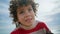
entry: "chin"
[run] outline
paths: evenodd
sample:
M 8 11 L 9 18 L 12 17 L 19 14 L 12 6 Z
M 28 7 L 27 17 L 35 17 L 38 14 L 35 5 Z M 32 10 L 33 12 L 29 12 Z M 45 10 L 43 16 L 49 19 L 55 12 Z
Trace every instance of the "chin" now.
M 29 27 L 30 26 L 33 24 L 26 24 L 25 26 Z

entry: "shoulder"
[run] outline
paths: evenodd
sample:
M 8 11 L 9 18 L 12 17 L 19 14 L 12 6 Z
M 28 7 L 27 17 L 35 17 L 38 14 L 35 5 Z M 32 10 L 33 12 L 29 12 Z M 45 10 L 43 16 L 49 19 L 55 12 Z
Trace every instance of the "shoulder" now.
M 38 21 L 38 25 L 47 31 L 50 31 L 51 32 L 49 28 L 46 24 L 45 22 Z
M 19 28 L 15 28 L 10 34 L 15 34 L 19 33 Z
M 35 21 L 39 24 L 37 25 L 43 25 L 41 26 L 46 25 L 45 22 L 39 21 Z
M 37 26 L 37 27 L 42 28 L 42 29 L 47 27 L 45 23 L 46 22 L 39 21 L 35 21 L 38 23 Z
M 38 24 L 42 27 L 44 28 L 47 27 L 46 23 L 41 21 L 38 21 Z
M 50 30 L 49 29 L 46 24 L 45 22 L 39 21 L 38 22 L 38 26 L 42 28 L 45 28 L 46 30 Z

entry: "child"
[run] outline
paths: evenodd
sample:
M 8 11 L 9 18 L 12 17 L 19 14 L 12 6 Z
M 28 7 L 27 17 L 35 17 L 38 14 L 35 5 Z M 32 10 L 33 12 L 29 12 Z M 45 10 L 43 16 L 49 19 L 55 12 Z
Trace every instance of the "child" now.
M 16 29 L 10 33 L 13 34 L 53 34 L 51 32 L 46 25 L 47 24 L 45 24 L 42 22 L 37 21 L 35 20 L 36 10 L 36 6 L 37 4 L 33 1 L 35 0 L 11 0 L 10 3 L 11 4 L 10 7 L 10 14 L 12 15 L 13 19 L 13 21 L 16 25 Z

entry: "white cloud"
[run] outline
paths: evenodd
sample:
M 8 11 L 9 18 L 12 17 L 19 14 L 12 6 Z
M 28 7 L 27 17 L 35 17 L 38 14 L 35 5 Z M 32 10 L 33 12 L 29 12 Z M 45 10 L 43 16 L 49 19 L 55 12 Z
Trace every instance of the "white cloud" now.
M 9 10 L 7 9 L 9 8 L 8 4 L 4 3 L 0 3 L 0 5 L 2 8 L 3 9 L 0 8 L 0 13 L 4 13 L 8 14 Z
M 41 16 L 43 18 L 48 15 L 52 15 L 60 12 L 60 9 L 59 11 L 60 7 L 59 9 L 57 7 L 58 5 L 57 6 L 54 2 L 58 1 L 56 0 L 38 0 L 40 1 L 36 0 L 34 1 L 38 3 L 39 3 L 38 12 L 37 11 L 38 20 Z M 56 10 L 55 8 L 56 8 L 57 8 Z
M 2 7 L 7 8 L 9 7 L 8 4 L 4 3 L 0 3 L 0 6 L 4 6 Z
M 13 28 L 14 29 L 15 28 L 15 24 L 9 24 L 11 25 L 1 26 L 0 25 L 0 29 L 9 29 Z
M 57 30 L 60 30 L 60 25 L 58 25 L 56 26 L 50 27 L 53 33 L 60 33 L 60 31 Z

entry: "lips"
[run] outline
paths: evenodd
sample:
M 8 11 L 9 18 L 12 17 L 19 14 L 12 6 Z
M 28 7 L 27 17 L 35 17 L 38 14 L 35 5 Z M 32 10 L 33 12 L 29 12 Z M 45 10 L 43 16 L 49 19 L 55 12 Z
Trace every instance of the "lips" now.
M 28 18 L 24 21 L 28 22 L 31 22 L 32 18 Z

